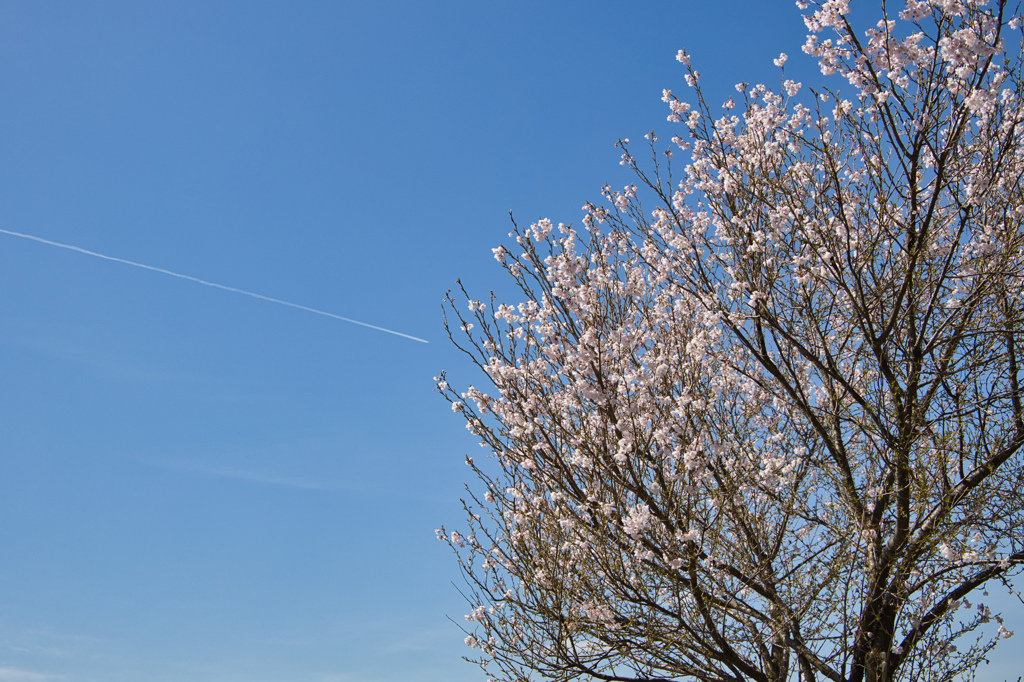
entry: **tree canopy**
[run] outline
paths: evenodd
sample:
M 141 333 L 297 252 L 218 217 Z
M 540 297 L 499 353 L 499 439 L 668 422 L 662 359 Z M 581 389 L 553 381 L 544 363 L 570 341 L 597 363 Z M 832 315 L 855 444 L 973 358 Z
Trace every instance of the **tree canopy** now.
M 880 20 L 864 32 L 850 24 L 848 0 L 798 2 L 810 33 L 802 50 L 816 59 L 828 86 L 813 90 L 786 78 L 783 53 L 779 86 L 740 84 L 721 110 L 705 100 L 696 66 L 680 51 L 687 95 L 663 92 L 676 133 L 668 146 L 650 133 L 642 161 L 622 139 L 622 162 L 635 172 L 636 182 L 585 206 L 581 228 L 545 220 L 509 233 L 516 242 L 493 252 L 523 294 L 521 303 L 450 295 L 446 318 L 453 342 L 474 360 L 486 384 L 457 389 L 438 376 L 438 387 L 493 458 L 471 465 L 480 481 L 468 487 L 466 527 L 438 533 L 456 551 L 468 586 L 467 642 L 492 679 L 946 681 L 973 672 L 999 640 L 1010 637 L 987 591 L 995 583 L 1007 589 L 1024 561 L 1024 410 L 1016 346 L 1024 340 L 1024 104 L 1021 89 L 1021 19 L 1006 0 L 909 0 L 882 4 Z

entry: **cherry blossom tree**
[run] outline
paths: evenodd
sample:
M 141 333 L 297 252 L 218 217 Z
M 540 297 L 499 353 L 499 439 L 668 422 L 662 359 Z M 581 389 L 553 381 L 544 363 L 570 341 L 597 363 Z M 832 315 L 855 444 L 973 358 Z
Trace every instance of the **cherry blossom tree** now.
M 898 7 L 883 3 L 879 22 L 865 31 L 850 24 L 849 1 L 799 2 L 810 33 L 804 47 L 831 86 L 815 90 L 787 79 L 783 54 L 779 87 L 742 84 L 721 111 L 706 101 L 688 54 L 680 52 L 688 96 L 663 92 L 678 132 L 667 149 L 649 134 L 650 160 L 640 162 L 622 139 L 622 162 L 635 172 L 636 183 L 585 206 L 581 229 L 544 220 L 509 233 L 515 243 L 494 253 L 522 293 L 522 303 L 448 295 L 449 335 L 483 372 L 486 386 L 455 389 L 440 375 L 437 386 L 492 458 L 466 459 L 480 480 L 467 488 L 465 528 L 438 533 L 458 554 L 472 610 L 463 626 L 475 658 L 495 680 L 948 680 L 971 675 L 998 641 L 1011 637 L 988 590 L 1016 594 L 1009 580 L 1024 565 L 1024 412 L 1017 344 L 1024 343 L 1024 117 L 1020 19 L 1005 0 L 907 0 Z M 689 158 L 677 172 L 673 155 Z

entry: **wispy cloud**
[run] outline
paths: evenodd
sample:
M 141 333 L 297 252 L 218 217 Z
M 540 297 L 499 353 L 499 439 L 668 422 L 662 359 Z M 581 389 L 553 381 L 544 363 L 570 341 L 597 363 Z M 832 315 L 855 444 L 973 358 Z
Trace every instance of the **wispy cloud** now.
M 180 383 L 183 379 L 181 375 L 159 370 L 119 355 L 109 349 L 96 345 L 90 346 L 74 328 L 22 330 L 6 324 L 0 326 L 0 343 L 23 351 L 53 359 L 75 366 L 100 378 L 113 381 L 138 382 Z
M 12 652 L 18 656 L 25 655 L 50 659 L 55 658 L 66 658 L 82 651 L 95 652 L 109 647 L 113 642 L 106 638 L 60 631 L 52 627 L 13 625 L 5 618 L 0 621 L 0 658 L 10 660 Z M 0 664 L 0 670 L 18 672 L 13 668 L 5 668 Z M 6 679 L 0 673 L 0 682 Z
M 303 477 L 282 476 L 277 474 L 226 466 L 211 465 L 192 462 L 159 460 L 145 462 L 165 469 L 191 474 L 208 477 L 231 479 L 266 485 L 309 490 L 334 491 L 345 490 L 351 487 L 337 482 L 316 480 Z
M 0 681 L 5 682 L 45 682 L 51 680 L 61 679 L 62 676 L 46 674 L 22 669 L 5 667 L 0 667 Z

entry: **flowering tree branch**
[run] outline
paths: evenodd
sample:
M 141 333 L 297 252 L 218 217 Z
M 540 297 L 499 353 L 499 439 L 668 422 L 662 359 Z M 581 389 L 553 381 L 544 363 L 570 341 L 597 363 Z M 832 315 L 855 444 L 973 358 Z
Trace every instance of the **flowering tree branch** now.
M 803 48 L 842 89 L 807 90 L 785 76 L 786 55 L 774 61 L 782 71 L 781 88 L 741 83 L 718 115 L 712 110 L 687 52 L 679 52 L 692 103 L 664 90 L 670 120 L 684 129 L 666 150 L 649 134 L 650 163 L 640 162 L 621 139 L 622 163 L 636 173 L 636 184 L 603 190 L 604 204 L 585 204 L 581 230 L 544 220 L 509 233 L 516 243 L 493 252 L 524 298 L 518 305 L 473 299 L 461 284 L 445 310 L 449 336 L 475 363 L 489 387 L 455 390 L 441 374 L 436 385 L 493 458 L 482 464 L 466 458 L 480 484 L 466 488 L 467 528 L 438 535 L 458 553 L 472 606 L 466 640 L 495 679 L 698 680 L 948 680 L 974 669 L 998 641 L 1013 635 L 982 601 L 970 616 L 968 597 L 1020 572 L 1023 564 L 1024 411 L 1017 355 L 1024 332 L 1024 95 L 1021 91 L 1020 19 L 1004 0 L 906 0 L 892 19 L 884 2 L 880 22 L 859 34 L 848 20 L 849 0 L 800 2 L 810 34 Z M 689 156 L 680 173 L 671 164 L 678 152 Z

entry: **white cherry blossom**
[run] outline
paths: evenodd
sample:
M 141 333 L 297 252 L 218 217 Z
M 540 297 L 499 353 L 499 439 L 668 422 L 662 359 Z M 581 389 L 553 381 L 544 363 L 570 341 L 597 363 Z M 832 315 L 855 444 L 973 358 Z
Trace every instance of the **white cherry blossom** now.
M 1023 565 L 1024 401 L 1017 350 L 1024 341 L 1024 108 L 1019 20 L 1003 0 L 908 0 L 883 4 L 885 15 L 865 22 L 866 1 L 800 1 L 809 35 L 802 51 L 816 59 L 827 86 L 738 84 L 735 105 L 711 111 L 689 53 L 678 52 L 690 102 L 663 91 L 680 166 L 647 134 L 642 155 L 621 139 L 622 163 L 636 173 L 636 184 L 602 190 L 603 202 L 585 204 L 579 228 L 546 219 L 511 232 L 512 245 L 495 248 L 494 256 L 522 292 L 522 301 L 478 300 L 462 290 L 448 297 L 447 329 L 481 369 L 479 385 L 456 390 L 442 373 L 434 383 L 493 458 L 472 467 L 480 483 L 467 489 L 465 531 L 437 533 L 458 555 L 468 586 L 467 643 L 493 679 L 699 679 L 886 681 L 968 677 L 993 646 L 1013 634 L 989 604 L 987 589 L 1003 589 Z

